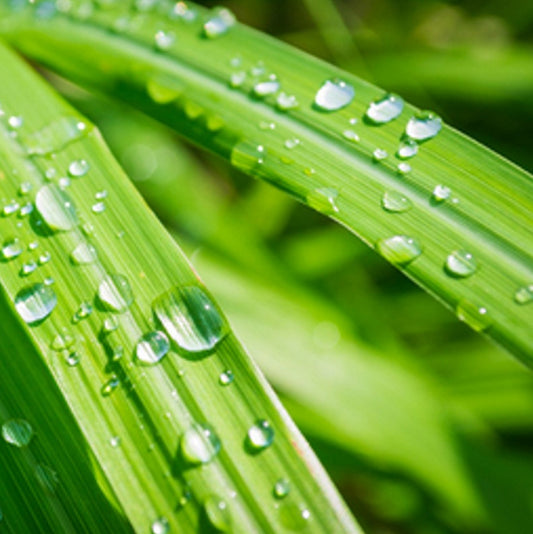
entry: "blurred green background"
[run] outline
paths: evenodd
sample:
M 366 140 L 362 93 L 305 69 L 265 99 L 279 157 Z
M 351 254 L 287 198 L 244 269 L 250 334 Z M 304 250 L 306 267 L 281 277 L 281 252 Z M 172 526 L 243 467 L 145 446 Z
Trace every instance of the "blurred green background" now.
M 265 184 L 247 178 L 212 156 L 182 144 L 169 130 L 121 106 L 104 102 L 57 80 L 64 92 L 101 127 L 107 141 L 151 206 L 189 254 L 192 262 L 221 303 L 241 339 L 275 386 L 286 405 L 310 441 L 367 533 L 435 534 L 440 533 L 533 533 L 533 375 L 505 353 L 458 322 L 455 316 L 397 272 L 347 231 Z M 342 67 L 423 108 L 435 110 L 449 123 L 527 169 L 533 171 L 533 2 L 403 0 L 236 0 L 223 3 L 234 11 L 240 20 Z

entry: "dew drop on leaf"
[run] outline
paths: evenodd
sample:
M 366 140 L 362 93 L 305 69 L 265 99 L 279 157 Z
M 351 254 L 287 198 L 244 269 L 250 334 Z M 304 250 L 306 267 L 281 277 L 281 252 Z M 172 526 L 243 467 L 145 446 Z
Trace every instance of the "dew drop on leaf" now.
M 326 111 L 335 111 L 343 108 L 349 105 L 353 100 L 355 96 L 355 90 L 352 85 L 342 80 L 336 79 L 328 80 L 320 87 L 315 96 L 315 105 L 319 110 Z
M 419 145 L 413 139 L 409 139 L 402 142 L 399 147 L 397 152 L 397 156 L 401 159 L 409 159 L 417 155 L 419 149 Z
M 130 307 L 134 300 L 133 292 L 127 278 L 120 274 L 112 274 L 106 276 L 100 283 L 98 289 L 98 297 L 101 303 L 109 310 L 118 312 L 122 312 Z
M 206 464 L 212 461 L 220 451 L 221 447 L 221 443 L 213 428 L 207 424 L 200 424 L 196 423 L 186 430 L 181 439 L 180 444 L 180 450 L 184 460 L 188 463 L 195 465 Z
M 472 329 L 478 332 L 482 332 L 491 326 L 492 322 L 492 319 L 487 309 L 483 306 L 471 302 L 467 300 L 463 300 L 458 303 L 456 310 L 457 317 L 462 321 L 469 325 Z
M 26 447 L 30 442 L 34 434 L 33 428 L 29 422 L 23 419 L 12 419 L 5 422 L 2 426 L 1 432 L 4 441 L 16 447 L 21 448 Z
M 57 305 L 57 297 L 55 292 L 52 288 L 41 283 L 36 283 L 25 287 L 18 292 L 15 298 L 14 304 L 17 311 L 23 320 L 28 324 L 32 324 L 42 320 L 49 316 Z
M 116 388 L 120 385 L 120 383 L 119 379 L 115 376 L 114 376 L 108 380 L 102 387 L 101 389 L 101 393 L 103 396 L 107 396 L 111 395 Z
M 379 240 L 376 246 L 377 250 L 385 259 L 394 264 L 399 265 L 404 265 L 412 261 L 421 255 L 423 250 L 421 245 L 417 239 L 403 235 L 398 235 Z
M 396 118 L 402 113 L 404 106 L 404 102 L 402 98 L 397 95 L 389 93 L 381 98 L 370 103 L 365 116 L 370 122 L 377 125 L 385 124 Z
M 382 161 L 388 157 L 388 154 L 386 150 L 378 148 L 376 148 L 373 153 L 373 157 L 375 161 Z
M 71 177 L 81 177 L 87 174 L 90 169 L 90 165 L 86 160 L 82 159 L 72 161 L 69 165 L 68 172 Z
M 448 199 L 451 195 L 451 189 L 448 187 L 440 184 L 436 186 L 435 187 L 432 193 L 432 197 L 435 202 L 443 202 Z
M 286 478 L 281 478 L 274 484 L 273 493 L 274 497 L 278 499 L 282 499 L 286 497 L 290 492 L 290 483 Z
M 22 136 L 21 139 L 29 155 L 47 155 L 60 150 L 75 141 L 86 135 L 89 130 L 84 122 L 80 121 L 78 117 L 61 117 L 39 130 Z
M 514 299 L 516 303 L 523 305 L 533 302 L 533 284 L 529 284 L 531 285 L 526 285 L 521 287 L 515 292 Z
M 278 96 L 276 100 L 276 104 L 278 109 L 282 111 L 286 111 L 297 108 L 300 105 L 295 95 L 290 95 L 282 91 Z
M 439 133 L 442 128 L 442 119 L 437 115 L 431 112 L 423 111 L 412 117 L 407 124 L 406 129 L 406 135 L 410 138 L 417 141 L 424 141 L 433 138 Z
M 348 140 L 352 142 L 357 142 L 361 141 L 359 136 L 355 131 L 350 129 L 347 129 L 343 131 L 343 137 Z
M 401 213 L 410 210 L 413 206 L 412 202 L 404 195 L 396 191 L 386 191 L 383 196 L 382 201 L 382 207 L 387 211 L 397 213 Z
M 7 261 L 15 258 L 19 256 L 23 253 L 24 249 L 23 245 L 18 238 L 12 238 L 5 240 L 2 246 L 2 255 L 3 259 Z
M 254 451 L 259 451 L 268 448 L 273 443 L 275 434 L 274 430 L 266 420 L 259 420 L 248 430 L 247 437 L 247 445 Z
M 338 195 L 338 191 L 333 188 L 318 188 L 309 193 L 306 198 L 307 204 L 312 208 L 324 214 L 331 215 L 339 211 L 336 202 Z
M 205 36 L 210 39 L 215 39 L 227 33 L 231 27 L 235 26 L 236 19 L 233 13 L 229 10 L 225 8 L 215 8 L 211 13 L 209 19 L 204 24 L 203 28 Z
M 220 385 L 225 386 L 227 386 L 231 384 L 234 380 L 234 373 L 230 370 L 225 370 L 227 371 L 222 372 L 219 377 L 219 381 Z
M 267 81 L 262 81 L 255 84 L 253 88 L 254 95 L 258 97 L 264 97 L 276 93 L 280 88 L 280 82 L 276 80 L 265 80 Z
M 465 278 L 470 276 L 476 272 L 477 268 L 477 263 L 472 254 L 465 250 L 456 250 L 447 256 L 445 266 L 446 272 L 450 275 L 456 277 Z
M 160 30 L 155 33 L 154 38 L 154 43 L 156 48 L 163 51 L 170 49 L 174 43 L 176 39 L 174 33 Z
M 158 331 L 155 331 L 144 334 L 137 344 L 135 353 L 138 361 L 142 364 L 147 365 L 154 365 L 160 362 L 166 355 L 170 349 L 169 341 L 167 337 L 163 332 Z
M 207 497 L 204 503 L 204 510 L 207 518 L 211 525 L 219 532 L 229 532 L 231 529 L 231 516 L 229 507 L 225 500 L 216 495 L 212 495 Z
M 151 526 L 151 534 L 168 534 L 170 531 L 170 526 L 167 519 L 163 517 L 160 517 L 153 522 Z
M 233 73 L 232 73 L 230 77 L 230 86 L 234 88 L 237 88 L 242 86 L 246 80 L 247 75 L 245 71 L 241 71 Z
M 85 265 L 94 263 L 97 259 L 97 251 L 95 247 L 89 243 L 85 242 L 81 242 L 75 247 L 70 256 L 71 261 L 76 265 Z
M 50 229 L 54 231 L 67 231 L 73 229 L 79 222 L 75 207 L 69 195 L 54 184 L 49 184 L 41 187 L 37 193 L 35 200 L 36 209 Z

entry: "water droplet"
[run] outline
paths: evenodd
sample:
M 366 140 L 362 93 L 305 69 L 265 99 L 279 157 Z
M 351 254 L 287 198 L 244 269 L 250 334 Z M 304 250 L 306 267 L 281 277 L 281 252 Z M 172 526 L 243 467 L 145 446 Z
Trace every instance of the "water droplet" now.
M 415 141 L 411 139 L 406 139 L 408 140 L 402 142 L 399 147 L 397 152 L 397 156 L 401 159 L 408 159 L 413 157 L 417 154 L 419 149 L 419 145 Z
M 80 242 L 75 248 L 72 252 L 70 256 L 71 261 L 76 265 L 85 265 L 94 263 L 97 259 L 97 251 L 95 247 L 89 243 L 85 242 Z
M 448 255 L 445 266 L 447 272 L 452 276 L 464 278 L 470 276 L 476 272 L 477 268 L 477 263 L 472 254 L 464 250 L 457 250 Z
M 231 517 L 228 505 L 223 499 L 215 495 L 211 495 L 204 501 L 204 508 L 207 518 L 212 526 L 219 532 L 227 532 L 231 530 Z
M 168 534 L 170 531 L 170 526 L 167 519 L 163 517 L 160 517 L 153 522 L 151 526 L 151 534 Z
M 58 181 L 58 185 L 61 189 L 65 189 L 69 187 L 71 183 L 71 181 L 69 177 L 61 177 Z
M 459 319 L 469 325 L 474 330 L 478 332 L 484 331 L 493 323 L 488 310 L 483 306 L 478 305 L 466 300 L 462 300 L 457 304 L 456 312 Z
M 183 87 L 179 81 L 173 80 L 169 80 L 165 77 L 160 76 L 156 76 L 151 78 L 147 81 L 146 88 L 148 95 L 155 103 L 162 104 L 167 104 L 177 99 L 183 91 Z M 143 149 L 143 156 L 147 156 L 151 149 L 142 145 L 140 145 Z M 137 153 L 132 154 L 132 159 L 139 160 L 139 164 L 144 163 Z
M 287 529 L 291 531 L 299 531 L 305 529 L 311 517 L 311 513 L 305 506 L 296 504 L 296 503 L 289 501 L 284 501 L 279 507 L 279 516 L 281 524 Z
M 4 206 L 2 212 L 4 216 L 8 216 L 13 214 L 17 212 L 18 211 L 20 207 L 19 203 L 15 200 L 11 200 L 9 203 Z
M 373 153 L 373 156 L 374 160 L 379 161 L 381 161 L 387 158 L 388 156 L 388 154 L 386 150 L 378 148 L 376 148 Z
M 286 111 L 297 108 L 300 105 L 295 95 L 290 95 L 282 91 L 277 97 L 276 102 L 278 109 L 282 111 Z
M 216 8 L 212 13 L 209 18 L 205 23 L 203 27 L 204 31 L 204 35 L 208 38 L 213 39 L 221 36 L 228 32 L 229 29 L 235 25 L 236 21 L 235 17 L 231 11 L 225 8 Z
M 211 426 L 206 424 L 193 424 L 183 435 L 181 439 L 180 446 L 181 453 L 185 461 L 194 465 L 206 464 L 212 461 L 219 452 L 221 447 L 221 442 Z
M 68 366 L 73 367 L 77 366 L 79 364 L 80 360 L 80 354 L 76 351 L 72 351 L 74 352 L 70 352 L 66 358 L 66 362 Z
M 184 287 L 176 287 L 158 297 L 153 304 L 154 312 L 169 336 L 180 348 L 188 352 L 199 353 L 213 350 L 216 346 L 228 333 L 228 325 L 223 315 L 211 298 L 203 289 L 197 286 L 186 286 Z
M 112 436 L 114 437 L 110 438 L 109 442 L 111 446 L 111 447 L 116 448 L 120 446 L 121 442 L 121 438 L 118 436 Z
M 42 488 L 49 492 L 54 492 L 59 484 L 59 480 L 58 473 L 53 469 L 46 465 L 38 464 L 35 469 L 35 475 L 38 482 Z
M 389 93 L 381 98 L 370 103 L 365 116 L 371 122 L 375 124 L 384 124 L 389 122 L 398 117 L 402 113 L 404 106 L 404 102 L 402 98 L 397 95 Z
M 10 260 L 15 258 L 19 256 L 23 253 L 24 247 L 18 238 L 11 238 L 6 240 L 5 240 L 2 246 L 2 255 L 5 260 Z
M 78 219 L 75 207 L 68 194 L 52 183 L 40 188 L 36 195 L 35 204 L 38 211 L 45 222 L 51 230 L 58 231 L 67 231 L 73 229 L 78 223 Z
M 80 160 L 75 160 L 71 162 L 68 168 L 68 172 L 71 177 L 81 177 L 87 174 L 90 169 L 90 165 L 87 161 L 83 159 L 78 159 Z
M 397 168 L 399 173 L 403 175 L 408 174 L 412 170 L 411 166 L 407 163 L 405 162 L 403 162 L 399 164 Z
M 359 142 L 360 138 L 358 134 L 354 131 L 350 129 L 347 129 L 343 131 L 343 137 L 348 140 L 352 142 Z
M 50 315 L 57 304 L 57 296 L 52 288 L 41 283 L 36 283 L 25 287 L 18 292 L 15 298 L 15 307 L 20 316 L 26 323 L 31 324 L 35 323 L 44 319 Z
M 120 385 L 120 383 L 119 379 L 115 376 L 114 376 L 106 382 L 102 387 L 101 389 L 101 393 L 103 396 L 107 396 L 111 395 L 116 388 Z
M 61 117 L 38 131 L 20 136 L 23 142 L 29 155 L 47 155 L 60 150 L 69 144 L 83 137 L 88 131 L 87 125 L 76 117 Z M 53 178 L 46 173 L 47 179 Z
M 165 51 L 171 48 L 174 43 L 176 39 L 175 34 L 171 32 L 167 32 L 162 30 L 155 32 L 154 41 L 155 45 L 157 49 Z
M 5 422 L 2 426 L 2 436 L 5 441 L 10 444 L 17 447 L 22 448 L 28 445 L 33 437 L 34 433 L 31 425 L 28 421 L 21 419 L 12 419 Z
M 98 295 L 99 299 L 104 306 L 112 311 L 122 312 L 123 311 L 130 307 L 134 300 L 133 292 L 127 279 L 125 276 L 118 274 L 112 274 L 106 276 L 101 282 L 98 288 Z
M 168 16 L 172 19 L 180 19 L 188 23 L 192 22 L 196 19 L 198 14 L 196 10 L 187 6 L 185 2 L 179 1 L 173 7 Z
M 274 122 L 262 121 L 259 124 L 259 128 L 262 130 L 270 130 L 272 131 L 276 129 L 276 125 Z
M 338 190 L 331 188 L 318 188 L 309 193 L 306 198 L 307 204 L 312 208 L 322 213 L 330 215 L 338 212 L 339 210 L 336 204 L 336 200 L 338 196 Z
M 227 370 L 223 372 L 222 372 L 219 377 L 219 383 L 224 386 L 230 385 L 234 380 L 234 375 L 232 371 L 231 370 Z
M 105 211 L 106 207 L 105 203 L 103 202 L 98 202 L 94 204 L 91 209 L 92 209 L 93 213 L 98 214 L 100 214 Z
M 32 203 L 28 202 L 28 203 L 21 206 L 19 213 L 19 217 L 24 217 L 32 213 L 34 208 Z
M 137 344 L 136 349 L 136 357 L 142 364 L 149 365 L 153 365 L 159 363 L 168 352 L 170 348 L 169 340 L 163 332 L 158 331 L 154 331 L 144 335 Z
M 523 305 L 529 303 L 533 302 L 533 284 L 529 284 L 531 285 L 526 285 L 519 288 L 516 292 L 514 298 L 516 303 Z
M 378 252 L 386 259 L 393 264 L 402 265 L 406 264 L 412 261 L 422 254 L 423 249 L 418 240 L 404 235 L 397 235 L 385 239 L 379 240 L 376 246 Z
M 31 261 L 23 263 L 23 265 L 22 265 L 19 273 L 21 277 L 23 277 L 27 276 L 36 271 L 38 266 L 36 262 L 32 260 Z
M 119 322 L 117 318 L 115 317 L 109 317 L 104 320 L 103 327 L 104 332 L 108 334 L 109 333 L 115 331 L 119 326 Z
M 349 105 L 353 100 L 355 96 L 355 91 L 353 86 L 342 80 L 335 79 L 333 80 L 327 80 L 317 92 L 315 98 L 315 104 L 318 109 L 325 111 L 335 111 L 343 108 Z
M 255 77 L 263 76 L 265 74 L 266 70 L 265 66 L 263 61 L 258 61 L 257 64 L 250 69 L 250 74 Z
M 246 80 L 247 75 L 245 71 L 241 71 L 233 73 L 232 73 L 230 77 L 230 86 L 234 88 L 237 88 L 242 86 Z
M 287 149 L 291 150 L 297 147 L 301 144 L 301 141 L 297 138 L 291 138 L 286 140 L 285 139 L 284 145 Z
M 382 199 L 382 206 L 386 211 L 398 213 L 405 212 L 411 209 L 413 206 L 412 202 L 405 196 L 403 194 L 396 191 L 386 191 Z
M 248 430 L 247 437 L 247 444 L 253 451 L 259 451 L 268 448 L 273 443 L 275 434 L 274 430 L 266 420 L 259 420 Z
M 23 117 L 19 116 L 10 116 L 8 119 L 8 124 L 10 128 L 15 129 L 21 128 L 24 122 Z
M 47 251 L 45 252 L 39 256 L 38 262 L 41 266 L 47 263 L 51 260 L 51 253 Z
M 442 127 L 442 119 L 437 115 L 431 112 L 425 111 L 416 115 L 410 119 L 406 127 L 406 133 L 409 138 L 419 141 L 424 141 L 435 137 L 440 131 Z
M 290 492 L 290 483 L 286 478 L 281 478 L 276 482 L 274 486 L 273 491 L 274 496 L 278 499 L 282 499 L 286 497 Z
M 102 200 L 108 197 L 108 191 L 104 189 L 95 193 L 95 198 L 98 200 Z
M 75 313 L 73 317 L 73 322 L 76 323 L 84 319 L 85 319 L 91 315 L 93 311 L 93 307 L 92 306 L 89 302 L 85 301 L 80 304 L 80 305 L 78 309 Z
M 254 95 L 258 97 L 264 97 L 275 93 L 280 90 L 280 85 L 279 81 L 275 80 L 269 80 L 265 81 L 262 81 L 255 84 L 253 88 Z
M 74 337 L 71 334 L 66 328 L 62 328 L 60 332 L 58 332 L 51 342 L 50 346 L 54 351 L 59 352 L 67 349 L 73 345 L 75 341 Z
M 435 186 L 434 191 L 433 189 L 432 197 L 435 202 L 442 202 L 448 199 L 451 195 L 451 190 L 449 187 L 442 185 L 438 184 L 440 185 Z

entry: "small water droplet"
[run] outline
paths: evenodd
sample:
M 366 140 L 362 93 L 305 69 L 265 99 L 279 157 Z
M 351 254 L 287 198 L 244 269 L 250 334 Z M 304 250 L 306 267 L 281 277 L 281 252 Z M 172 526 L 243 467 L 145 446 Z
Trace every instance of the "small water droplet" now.
M 134 300 L 133 292 L 129 283 L 125 276 L 118 274 L 112 274 L 106 276 L 100 283 L 98 289 L 98 297 L 102 304 L 108 309 L 112 311 L 121 312 L 130 307 Z
M 291 138 L 286 140 L 285 139 L 284 145 L 287 149 L 291 150 L 297 147 L 301 144 L 301 141 L 297 138 Z
M 45 222 L 51 230 L 58 231 L 67 231 L 73 229 L 78 223 L 78 219 L 75 207 L 69 195 L 54 184 L 49 184 L 41 187 L 37 193 L 35 201 L 36 208 Z
M 276 102 L 278 109 L 282 111 L 286 111 L 297 108 L 300 105 L 295 95 L 290 95 L 282 91 L 277 97 Z
M 85 265 L 94 263 L 98 257 L 96 248 L 88 242 L 80 242 L 75 248 L 72 252 L 70 256 L 71 261 L 76 265 Z
M 335 111 L 343 108 L 349 105 L 353 100 L 355 96 L 355 90 L 353 86 L 342 80 L 336 79 L 331 80 L 327 80 L 321 87 L 316 94 L 315 99 L 315 106 L 319 109 L 325 111 Z
M 153 522 L 151 526 L 151 534 L 168 534 L 170 531 L 170 526 L 167 519 L 164 517 L 160 517 Z
M 24 217 L 32 213 L 34 208 L 32 203 L 28 202 L 28 203 L 21 206 L 19 213 L 19 217 L 23 218 Z
M 19 273 L 21 277 L 23 277 L 27 276 L 36 271 L 38 266 L 36 262 L 32 260 L 22 264 L 21 268 Z
M 46 465 L 38 464 L 35 469 L 35 475 L 38 482 L 42 488 L 49 492 L 54 492 L 59 484 L 59 480 L 58 473 L 53 469 Z
M 516 291 L 514 296 L 515 302 L 522 305 L 527 304 L 533 302 L 533 284 L 529 284 L 531 285 L 526 285 L 521 287 Z
M 41 266 L 47 263 L 51 260 L 52 257 L 50 252 L 47 251 L 45 252 L 39 256 L 38 262 Z
M 27 195 L 33 189 L 33 185 L 29 182 L 26 181 L 26 182 L 21 183 L 19 187 L 19 194 L 22 196 Z
M 150 98 L 157 104 L 167 104 L 177 99 L 183 91 L 183 87 L 180 81 L 170 80 L 161 76 L 156 76 L 149 79 L 146 84 L 146 90 Z M 146 160 L 146 158 L 151 156 L 150 152 L 150 148 L 140 145 L 142 147 L 143 157 L 139 157 L 139 154 L 128 152 L 128 156 L 131 153 L 131 158 L 138 161 L 139 165 L 143 165 L 143 159 Z M 151 162 L 151 157 L 148 163 L 144 163 L 144 166 L 157 166 L 156 162 Z
M 418 240 L 404 235 L 397 235 L 385 239 L 379 240 L 376 246 L 378 252 L 391 263 L 399 265 L 404 265 L 414 260 L 422 254 L 423 249 Z
M 336 202 L 338 195 L 338 190 L 331 188 L 318 188 L 309 193 L 306 198 L 307 204 L 312 208 L 322 213 L 330 215 L 339 212 Z
M 57 304 L 57 296 L 52 288 L 41 283 L 36 283 L 25 287 L 18 292 L 14 301 L 16 310 L 24 321 L 29 324 L 33 324 L 44 319 L 50 315 Z
M 32 439 L 34 434 L 33 429 L 30 423 L 23 419 L 12 419 L 5 422 L 2 426 L 2 436 L 5 441 L 6 442 L 16 447 L 21 448 L 26 447 Z
M 105 190 L 101 190 L 95 193 L 95 198 L 98 200 L 103 200 L 108 197 L 108 191 L 104 189 Z
M 234 380 L 234 374 L 231 370 L 227 370 L 223 372 L 222 372 L 219 377 L 219 382 L 222 386 L 226 386 L 231 384 Z
M 54 336 L 50 345 L 51 349 L 57 352 L 60 352 L 69 348 L 74 344 L 75 340 L 71 333 L 70 333 L 68 329 L 64 328 Z
M 205 37 L 212 39 L 217 38 L 228 32 L 230 28 L 234 26 L 236 22 L 236 18 L 231 11 L 225 8 L 216 8 L 211 12 L 210 17 L 205 23 L 203 27 Z
M 80 356 L 79 352 L 75 351 L 72 351 L 67 355 L 66 360 L 67 365 L 71 367 L 74 367 L 78 365 L 80 361 Z
M 402 113 L 404 106 L 404 102 L 402 98 L 397 95 L 389 93 L 379 99 L 370 103 L 365 116 L 371 123 L 379 125 L 387 123 L 398 117 Z
M 108 334 L 109 333 L 115 331 L 119 326 L 119 322 L 117 318 L 115 317 L 109 317 L 104 320 L 103 327 L 104 332 Z
M 358 134 L 354 131 L 350 129 L 347 129 L 343 131 L 343 137 L 348 140 L 352 142 L 359 142 L 360 138 Z
M 276 129 L 276 125 L 274 122 L 262 121 L 259 124 L 259 128 L 262 130 L 270 130 L 272 131 Z
M 230 86 L 234 88 L 237 88 L 242 86 L 246 80 L 247 75 L 245 71 L 241 71 L 233 73 L 232 73 L 230 77 Z
M 169 336 L 180 348 L 188 352 L 199 353 L 213 350 L 216 346 L 228 334 L 228 326 L 224 317 L 209 295 L 201 288 L 197 286 L 186 286 L 184 287 L 176 287 L 158 297 L 152 304 L 154 312 Z
M 406 135 L 410 138 L 419 141 L 424 141 L 433 138 L 439 133 L 442 128 L 442 119 L 437 115 L 431 112 L 423 111 L 411 118 L 406 127 Z
M 19 116 L 10 116 L 8 119 L 8 124 L 10 128 L 15 129 L 21 128 L 24 122 L 23 117 Z
M 167 337 L 163 332 L 158 331 L 154 331 L 144 335 L 137 344 L 136 349 L 136 357 L 142 364 L 149 365 L 154 365 L 160 362 L 170 349 L 169 341 Z
M 231 530 L 231 517 L 228 505 L 223 499 L 215 495 L 211 495 L 204 501 L 204 508 L 207 518 L 212 526 L 219 532 L 227 532 Z
M 87 161 L 83 159 L 78 159 L 80 160 L 75 160 L 71 162 L 68 168 L 68 172 L 71 177 L 81 177 L 87 174 L 90 169 L 90 165 Z
M 458 250 L 451 253 L 446 259 L 445 268 L 448 274 L 455 277 L 459 277 L 463 278 L 468 277 L 475 273 L 477 269 L 477 263 L 472 254 L 464 250 Z
M 69 177 L 61 177 L 58 181 L 58 185 L 61 189 L 65 189 L 69 187 L 71 183 L 71 181 Z
M 104 212 L 106 208 L 106 206 L 104 202 L 98 202 L 94 204 L 91 209 L 92 209 L 93 213 L 98 214 L 100 214 Z
M 187 429 L 183 435 L 180 442 L 180 447 L 181 453 L 185 461 L 194 465 L 206 464 L 212 461 L 220 451 L 221 443 L 213 428 L 207 424 L 196 424 Z
M 83 137 L 88 131 L 87 125 L 81 121 L 76 117 L 61 117 L 39 130 L 29 134 L 21 135 L 21 139 L 29 155 L 47 155 L 60 150 L 69 144 Z M 45 174 L 49 180 L 54 176 L 48 176 L 48 169 Z
M 279 91 L 280 87 L 280 83 L 276 80 L 265 80 L 267 81 L 262 81 L 255 84 L 253 88 L 254 95 L 258 97 L 264 97 L 275 93 Z
M 285 528 L 291 531 L 299 531 L 305 529 L 311 517 L 311 514 L 308 508 L 303 505 L 298 505 L 297 503 L 287 500 L 280 504 L 278 509 L 280 522 Z
M 378 148 L 376 148 L 373 153 L 373 157 L 375 161 L 382 161 L 388 157 L 388 154 L 386 150 Z
M 253 451 L 259 451 L 267 448 L 273 443 L 275 435 L 274 430 L 266 420 L 259 420 L 248 430 L 247 437 L 247 444 Z
M 486 330 L 492 323 L 492 318 L 485 307 L 473 303 L 467 300 L 462 300 L 457 304 L 456 312 L 459 319 L 469 325 L 474 330 L 478 332 Z
M 2 246 L 2 255 L 5 260 L 10 260 L 15 258 L 19 256 L 23 253 L 24 249 L 23 245 L 18 238 L 10 238 L 5 240 Z
M 119 436 L 113 436 L 109 441 L 110 445 L 114 448 L 118 448 L 120 446 L 121 442 L 121 440 Z
M 160 50 L 165 51 L 171 48 L 174 43 L 176 39 L 175 34 L 171 32 L 160 30 L 155 33 L 154 38 L 155 47 Z
M 93 306 L 89 302 L 85 301 L 80 304 L 80 305 L 78 309 L 75 313 L 72 320 L 75 323 L 87 318 L 92 314 L 93 310 Z
M 405 162 L 401 162 L 403 163 L 398 164 L 397 170 L 399 171 L 397 172 L 403 175 L 407 174 L 412 171 L 411 165 Z
M 7 217 L 15 213 L 19 210 L 20 206 L 20 204 L 15 200 L 11 200 L 10 202 L 3 206 L 3 210 L 2 211 L 3 215 Z
M 433 189 L 432 197 L 435 202 L 442 202 L 450 198 L 451 194 L 451 190 L 449 187 L 442 185 L 438 184 L 440 185 L 435 186 L 434 191 Z
M 413 206 L 412 202 L 405 196 L 403 194 L 396 191 L 386 191 L 383 196 L 382 201 L 382 205 L 385 210 L 390 212 L 401 213 L 410 210 Z
M 115 376 L 114 376 L 108 380 L 102 387 L 101 389 L 101 393 L 103 396 L 107 396 L 111 395 L 116 388 L 120 385 L 120 383 L 119 379 Z
M 273 495 L 278 499 L 282 499 L 286 497 L 290 492 L 290 482 L 284 478 L 280 478 L 275 484 L 273 490 Z
M 415 141 L 411 139 L 407 139 L 401 143 L 399 147 L 397 152 L 397 156 L 401 159 L 409 159 L 417 155 L 419 149 L 419 145 Z

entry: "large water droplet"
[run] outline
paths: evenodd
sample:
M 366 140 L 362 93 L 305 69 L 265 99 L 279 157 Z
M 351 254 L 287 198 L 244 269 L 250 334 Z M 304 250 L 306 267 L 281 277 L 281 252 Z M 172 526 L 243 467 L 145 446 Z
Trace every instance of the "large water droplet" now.
M 231 516 L 228 505 L 223 499 L 215 495 L 211 495 L 204 501 L 204 508 L 207 518 L 212 526 L 219 532 L 227 532 L 231 530 Z
M 259 420 L 248 430 L 247 437 L 247 444 L 253 451 L 259 451 L 268 448 L 273 443 L 275 434 L 274 430 L 266 420 Z
M 338 195 L 338 190 L 331 188 L 319 188 L 312 191 L 307 195 L 306 200 L 310 207 L 324 214 L 331 215 L 339 211 L 336 202 Z
M 90 165 L 87 161 L 83 159 L 78 159 L 80 160 L 75 160 L 71 162 L 68 168 L 68 172 L 70 176 L 75 177 L 81 177 L 88 173 L 90 169 Z
M 402 113 L 404 106 L 404 102 L 402 98 L 397 95 L 389 93 L 377 100 L 371 102 L 366 112 L 366 118 L 371 122 L 375 124 L 384 124 L 389 122 L 398 117 Z
M 127 279 L 125 276 L 118 274 L 112 274 L 106 276 L 101 282 L 98 288 L 98 297 L 102 304 L 108 309 L 119 312 L 124 311 L 131 306 L 134 300 L 133 292 Z
M 176 287 L 165 293 L 156 299 L 153 304 L 154 312 L 171 339 L 183 350 L 194 353 L 210 351 L 228 334 L 228 325 L 221 312 L 208 294 L 201 288 L 197 286 L 186 286 L 184 287 Z
M 60 150 L 69 144 L 83 137 L 88 131 L 87 125 L 75 117 L 63 117 L 46 126 L 40 130 L 29 134 L 21 135 L 21 139 L 26 148 L 28 155 L 47 155 Z
M 160 517 L 153 522 L 151 526 L 151 534 L 168 534 L 170 531 L 170 526 L 167 519 L 163 517 Z
M 327 80 L 317 92 L 315 98 L 315 104 L 318 109 L 325 111 L 335 111 L 343 108 L 349 105 L 353 100 L 355 96 L 355 91 L 353 86 L 342 80 L 335 79 L 333 80 Z
M 75 207 L 69 195 L 54 184 L 48 184 L 40 188 L 36 195 L 35 204 L 38 211 L 45 222 L 51 230 L 58 231 L 67 231 L 73 229 L 78 223 L 78 219 Z
M 447 257 L 445 267 L 448 274 L 457 277 L 462 277 L 462 278 L 470 276 L 476 272 L 477 268 L 477 263 L 472 254 L 464 250 L 458 250 L 453 252 Z
M 478 332 L 486 330 L 492 323 L 492 318 L 485 307 L 473 303 L 467 300 L 462 300 L 457 304 L 456 312 L 459 319 L 469 325 L 474 330 Z
M 393 264 L 402 265 L 406 264 L 412 261 L 422 254 L 423 248 L 417 239 L 402 235 L 397 235 L 385 239 L 379 240 L 376 246 L 377 250 L 382 256 Z
M 136 347 L 136 357 L 142 364 L 149 365 L 154 365 L 161 361 L 163 357 L 167 354 L 170 349 L 169 341 L 167 337 L 163 332 L 158 331 L 154 331 L 144 335 L 139 341 Z
M 424 141 L 433 138 L 439 133 L 442 128 L 442 119 L 437 115 L 431 112 L 425 111 L 416 115 L 410 119 L 406 127 L 406 133 L 409 138 L 419 141 Z
M 286 497 L 290 492 L 290 483 L 286 478 L 281 478 L 276 482 L 274 486 L 273 491 L 274 496 L 278 499 L 282 499 Z
M 94 246 L 86 242 L 80 242 L 75 248 L 72 252 L 70 256 L 72 262 L 76 265 L 85 265 L 93 263 L 97 260 L 97 251 Z
M 50 315 L 57 304 L 57 297 L 53 289 L 49 286 L 39 283 L 27 286 L 18 292 L 15 298 L 15 307 L 20 316 L 26 323 L 31 324 L 35 323 L 44 319 Z
M 216 38 L 227 33 L 229 29 L 235 25 L 236 19 L 233 13 L 229 10 L 225 8 L 216 8 L 211 14 L 209 19 L 204 23 L 204 35 L 209 38 L 212 39 Z
M 527 304 L 533 302 L 533 284 L 529 284 L 531 285 L 526 285 L 519 288 L 515 293 L 514 299 L 517 303 L 522 305 Z
M 211 426 L 207 424 L 193 424 L 184 434 L 181 439 L 180 446 L 181 453 L 185 461 L 194 465 L 207 464 L 213 460 L 220 450 L 221 446 L 220 440 Z
M 276 93 L 280 88 L 280 82 L 276 80 L 265 80 L 267 81 L 262 81 L 255 84 L 253 88 L 254 95 L 258 97 L 264 97 Z
M 396 191 L 386 191 L 382 199 L 382 206 L 386 211 L 399 213 L 409 211 L 413 206 L 412 202 L 405 196 L 403 194 Z
M 28 445 L 33 437 L 34 432 L 30 423 L 22 419 L 12 419 L 5 422 L 2 426 L 2 430 L 1 430 L 3 439 L 8 443 L 14 446 L 21 448 Z
M 10 260 L 15 258 L 19 256 L 24 251 L 24 247 L 18 238 L 11 238 L 6 240 L 5 240 L 2 246 L 2 255 L 5 260 Z

